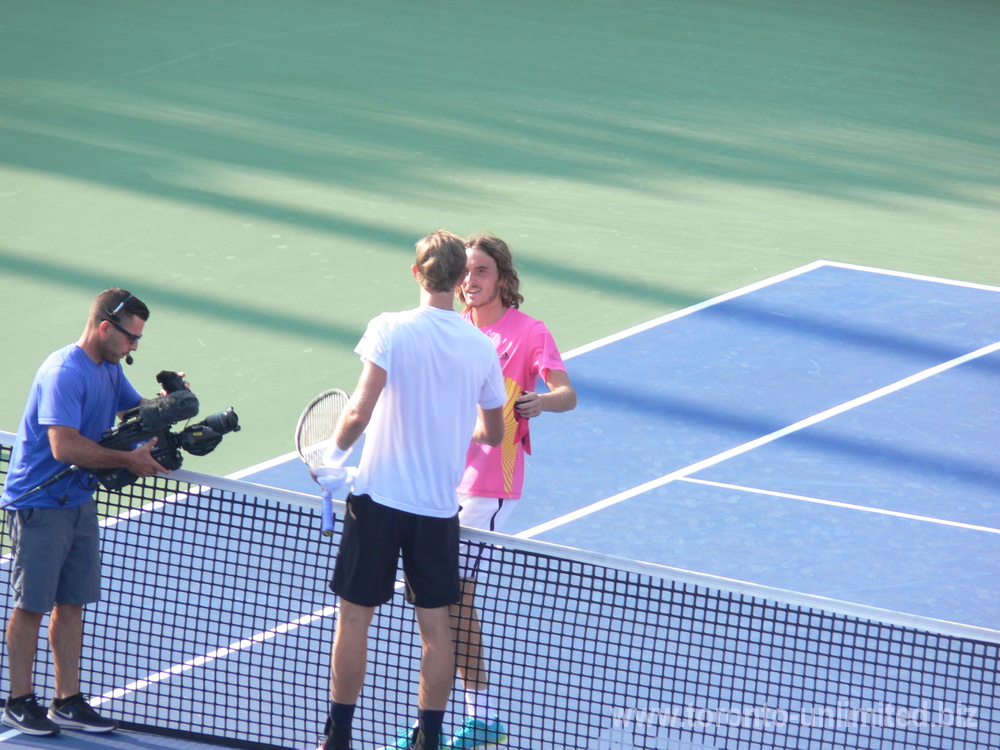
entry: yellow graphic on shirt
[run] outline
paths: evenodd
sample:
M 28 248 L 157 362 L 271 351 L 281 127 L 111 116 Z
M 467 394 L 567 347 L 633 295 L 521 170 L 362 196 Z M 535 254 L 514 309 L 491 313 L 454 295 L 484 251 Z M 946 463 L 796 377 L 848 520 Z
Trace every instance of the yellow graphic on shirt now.
M 505 380 L 507 398 L 503 409 L 504 427 L 504 435 L 501 444 L 501 463 L 504 487 L 504 491 L 509 494 L 512 490 L 517 458 L 517 428 L 518 422 L 515 407 L 516 400 L 520 395 L 521 388 L 517 382 L 508 376 Z

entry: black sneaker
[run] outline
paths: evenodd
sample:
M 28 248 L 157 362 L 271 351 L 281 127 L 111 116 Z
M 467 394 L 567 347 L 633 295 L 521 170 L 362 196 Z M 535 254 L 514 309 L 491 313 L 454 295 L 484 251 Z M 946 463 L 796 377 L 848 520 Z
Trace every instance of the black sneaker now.
M 48 712 L 48 718 L 62 728 L 75 729 L 93 733 L 99 733 L 110 732 L 118 727 L 118 722 L 101 716 L 91 707 L 82 692 L 65 699 L 55 699 L 50 705 Z
M 27 734 L 42 736 L 53 736 L 59 734 L 60 727 L 48 718 L 45 709 L 38 704 L 36 695 L 32 693 L 14 699 L 8 698 L 0 720 L 4 724 Z

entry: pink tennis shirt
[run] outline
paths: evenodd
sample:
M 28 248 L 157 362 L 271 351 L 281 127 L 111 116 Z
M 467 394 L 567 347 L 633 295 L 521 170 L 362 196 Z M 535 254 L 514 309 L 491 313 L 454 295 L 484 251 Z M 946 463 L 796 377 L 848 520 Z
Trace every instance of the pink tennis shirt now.
M 542 321 L 536 320 L 514 308 L 508 308 L 502 317 L 492 325 L 479 328 L 492 340 L 499 356 L 506 392 L 504 411 L 505 430 L 501 445 L 494 447 L 472 442 L 468 450 L 464 475 L 458 487 L 458 493 L 482 497 L 520 499 L 524 476 L 524 452 L 531 453 L 528 420 L 519 418 L 514 407 L 515 400 L 525 391 L 534 391 L 539 375 L 545 380 L 550 370 L 565 370 L 565 366 L 551 334 Z M 461 315 L 471 322 L 471 313 L 465 312 Z

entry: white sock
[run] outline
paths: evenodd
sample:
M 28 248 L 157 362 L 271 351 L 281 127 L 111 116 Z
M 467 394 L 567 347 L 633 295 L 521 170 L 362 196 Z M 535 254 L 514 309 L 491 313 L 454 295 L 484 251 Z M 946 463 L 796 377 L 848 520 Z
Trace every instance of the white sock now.
M 499 713 L 493 703 L 488 690 L 484 691 L 477 691 L 466 688 L 465 695 L 465 699 L 468 717 L 473 717 L 481 721 L 486 722 L 494 721 L 498 719 Z

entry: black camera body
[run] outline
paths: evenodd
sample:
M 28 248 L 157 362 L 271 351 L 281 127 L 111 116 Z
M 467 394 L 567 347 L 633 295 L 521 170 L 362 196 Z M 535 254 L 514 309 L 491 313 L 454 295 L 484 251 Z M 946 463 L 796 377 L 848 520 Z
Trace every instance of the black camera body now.
M 223 435 L 240 430 L 237 416 L 232 407 L 211 415 L 202 421 L 188 426 L 178 432 L 172 432 L 170 428 L 176 423 L 197 416 L 198 400 L 185 386 L 181 377 L 173 372 L 163 371 L 156 376 L 167 394 L 126 412 L 119 424 L 104 433 L 98 443 L 105 447 L 116 450 L 128 450 L 155 437 L 158 441 L 150 453 L 168 472 L 180 468 L 183 461 L 181 450 L 196 456 L 208 455 L 221 441 Z M 137 481 L 138 477 L 126 468 L 88 470 L 107 490 L 118 490 Z

